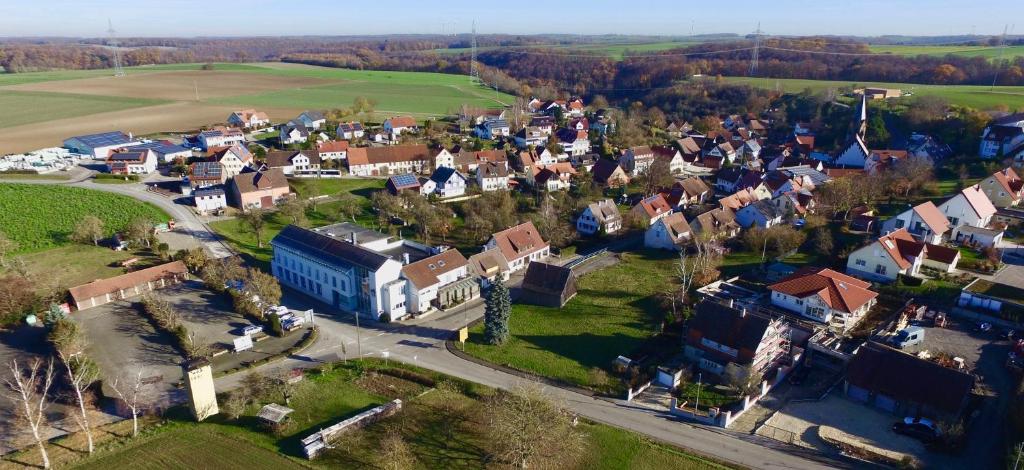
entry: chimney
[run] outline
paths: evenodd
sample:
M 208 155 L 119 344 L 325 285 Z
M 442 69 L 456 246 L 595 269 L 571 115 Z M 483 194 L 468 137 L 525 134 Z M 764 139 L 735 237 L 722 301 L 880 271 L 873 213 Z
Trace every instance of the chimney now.
M 357 235 L 355 231 L 352 231 L 350 234 L 350 242 L 354 245 L 358 244 L 357 243 Z
M 133 133 L 131 132 L 128 133 L 129 139 L 129 140 L 133 140 Z
M 410 264 L 410 257 L 409 253 L 403 253 L 403 264 L 406 265 Z

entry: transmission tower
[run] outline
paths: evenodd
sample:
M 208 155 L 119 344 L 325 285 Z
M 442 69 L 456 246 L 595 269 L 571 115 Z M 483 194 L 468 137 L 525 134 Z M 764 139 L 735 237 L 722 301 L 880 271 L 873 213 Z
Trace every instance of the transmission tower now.
M 999 51 L 998 56 L 996 60 L 996 67 L 993 79 L 992 86 L 992 90 L 996 85 L 999 73 L 1003 63 L 1003 53 L 1005 49 L 1006 38 L 1007 32 L 1009 25 L 1004 25 L 1004 30 L 1000 40 Z
M 470 78 L 471 84 L 479 81 L 480 75 L 477 60 L 477 42 L 475 24 L 475 19 L 472 24 L 471 43 L 471 65 Z
M 110 19 L 108 17 L 108 33 L 109 37 L 108 42 L 109 46 L 114 50 L 114 76 L 119 77 L 126 76 L 121 64 L 119 44 L 115 36 L 116 32 L 113 27 Z
M 754 35 L 754 39 L 755 43 L 753 48 L 752 55 L 749 72 L 749 76 L 755 76 L 757 72 L 758 66 L 759 55 L 760 39 L 761 32 L 760 27 L 760 23 L 758 23 L 757 31 L 755 31 Z

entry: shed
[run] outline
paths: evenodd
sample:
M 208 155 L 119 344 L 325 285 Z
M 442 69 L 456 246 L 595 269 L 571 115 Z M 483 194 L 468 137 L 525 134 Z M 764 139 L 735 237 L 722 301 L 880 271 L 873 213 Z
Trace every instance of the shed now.
M 281 425 L 294 410 L 290 408 L 274 403 L 270 403 L 261 408 L 256 417 L 269 424 L 276 425 Z
M 570 268 L 537 262 L 530 262 L 521 287 L 526 295 L 522 296 L 525 302 L 537 305 L 562 308 L 577 292 L 575 276 Z

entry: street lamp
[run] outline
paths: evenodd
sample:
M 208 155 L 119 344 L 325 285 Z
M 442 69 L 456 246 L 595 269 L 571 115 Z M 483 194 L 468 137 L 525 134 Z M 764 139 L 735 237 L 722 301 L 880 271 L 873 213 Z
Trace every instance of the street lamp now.
M 698 372 L 698 382 L 697 395 L 695 405 L 695 411 L 699 411 L 699 400 L 700 396 L 701 384 L 702 374 Z

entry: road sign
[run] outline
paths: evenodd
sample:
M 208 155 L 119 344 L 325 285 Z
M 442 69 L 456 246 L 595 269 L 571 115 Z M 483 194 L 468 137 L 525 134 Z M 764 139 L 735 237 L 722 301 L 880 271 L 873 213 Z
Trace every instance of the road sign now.
M 307 323 L 313 324 L 314 322 L 314 313 L 313 309 L 309 309 L 303 312 L 303 317 Z
M 459 330 L 459 335 L 458 337 L 460 342 L 465 343 L 468 339 L 469 335 L 468 331 L 468 327 L 464 327 Z
M 247 350 L 252 349 L 253 345 L 252 338 L 248 335 L 233 339 L 235 353 Z

